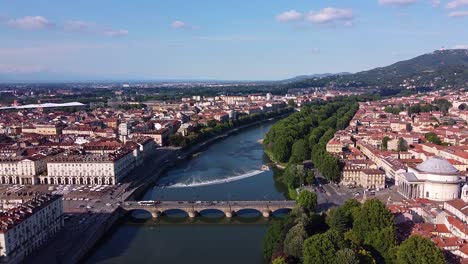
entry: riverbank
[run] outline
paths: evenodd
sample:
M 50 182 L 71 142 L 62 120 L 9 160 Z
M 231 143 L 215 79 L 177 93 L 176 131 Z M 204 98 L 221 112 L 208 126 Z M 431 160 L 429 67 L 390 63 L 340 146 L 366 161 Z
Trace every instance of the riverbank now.
M 264 151 L 265 153 L 268 157 L 271 162 L 272 160 L 272 164 L 276 165 L 274 166 L 282 170 L 286 169 L 287 163 L 281 163 L 274 160 L 271 153 L 269 153 L 271 152 L 265 149 Z
M 179 163 L 184 162 L 189 159 L 195 154 L 220 141 L 225 139 L 230 136 L 252 127 L 287 117 L 292 113 L 290 112 L 276 117 L 260 120 L 234 128 L 220 135 L 203 141 L 191 147 L 185 149 L 175 148 L 166 148 L 164 154 L 158 157 L 156 161 L 149 157 L 142 166 L 135 169 L 139 172 L 131 172 L 134 173 L 141 173 L 139 182 L 133 182 L 131 190 L 128 191 L 124 200 L 137 200 L 142 198 L 148 190 L 154 186 L 165 172 Z M 88 242 L 93 245 L 82 251 L 81 256 L 78 260 L 80 261 L 86 258 L 108 233 L 116 228 L 120 223 L 120 218 L 126 214 L 122 210 L 117 209 L 109 217 L 109 221 L 102 224 L 100 229 L 105 230 L 105 232 L 96 233 L 93 240 Z

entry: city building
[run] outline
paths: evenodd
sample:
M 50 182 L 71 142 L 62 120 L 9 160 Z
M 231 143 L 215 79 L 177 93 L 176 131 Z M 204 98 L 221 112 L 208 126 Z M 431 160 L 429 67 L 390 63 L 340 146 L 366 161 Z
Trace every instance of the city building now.
M 136 155 L 133 149 L 125 148 L 121 148 L 111 153 L 96 154 L 90 153 L 85 153 L 77 151 L 64 153 L 53 158 L 47 163 L 47 174 L 39 177 L 41 184 L 88 184 L 111 185 L 116 184 L 126 176 L 136 165 Z
M 63 227 L 63 208 L 61 196 L 45 194 L 33 194 L 35 195 L 7 196 L 0 197 L 0 263 L 21 263 L 26 257 L 45 243 L 56 233 Z
M 46 172 L 47 168 L 46 160 L 46 156 L 42 155 L 34 155 L 36 156 L 26 157 L 21 156 L 11 157 L 0 157 L 0 184 L 37 184 L 38 176 Z
M 430 158 L 413 168 L 409 167 L 407 172 L 398 173 L 396 177 L 396 183 L 399 193 L 408 198 L 424 198 L 435 201 L 446 201 L 458 198 L 460 194 L 461 184 L 464 180 L 460 176 L 459 171 L 444 158 L 437 156 Z

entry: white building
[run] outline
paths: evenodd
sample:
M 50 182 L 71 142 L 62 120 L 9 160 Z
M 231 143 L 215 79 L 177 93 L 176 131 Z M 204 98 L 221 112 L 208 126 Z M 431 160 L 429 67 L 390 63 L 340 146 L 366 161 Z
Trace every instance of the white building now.
M 40 174 L 45 172 L 47 168 L 46 161 L 46 156 L 40 155 L 36 155 L 31 157 L 0 157 L 0 184 L 37 184 L 37 178 Z
M 425 161 L 414 168 L 408 168 L 408 172 L 401 172 L 396 174 L 396 184 L 400 193 L 407 198 L 424 198 L 435 201 L 449 201 L 460 197 L 460 186 L 463 181 L 459 174 L 459 171 L 444 158 L 436 156 Z
M 63 206 L 61 196 L 49 195 L 43 194 L 43 195 L 12 197 L 1 197 L 0 222 L 0 263 L 21 263 L 27 255 L 36 250 L 63 227 Z
M 82 154 L 84 153 L 70 154 L 66 153 L 58 156 L 50 160 L 47 164 L 47 175 L 40 177 L 40 184 L 88 184 L 111 185 L 115 184 L 124 178 L 135 166 L 136 157 L 134 154 L 134 150 L 123 148 L 114 153 L 98 154 Z

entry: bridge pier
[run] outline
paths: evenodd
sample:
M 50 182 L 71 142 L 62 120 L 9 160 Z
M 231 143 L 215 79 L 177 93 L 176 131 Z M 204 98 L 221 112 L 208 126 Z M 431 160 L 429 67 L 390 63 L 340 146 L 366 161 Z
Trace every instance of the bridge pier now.
M 189 218 L 195 218 L 198 214 L 198 212 L 196 211 L 190 211 L 188 212 Z
M 263 211 L 262 213 L 263 217 L 268 218 L 271 216 L 271 211 Z
M 150 213 L 152 214 L 151 215 L 153 219 L 156 219 L 160 217 L 161 216 L 161 212 L 159 211 L 154 211 Z
M 225 211 L 224 213 L 226 218 L 232 218 L 234 214 L 232 211 Z

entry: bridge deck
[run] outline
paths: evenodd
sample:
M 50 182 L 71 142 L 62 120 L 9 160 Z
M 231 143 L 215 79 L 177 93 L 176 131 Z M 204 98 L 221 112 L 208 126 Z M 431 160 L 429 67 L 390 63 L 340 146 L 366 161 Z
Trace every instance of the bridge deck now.
M 295 207 L 296 203 L 295 201 L 195 201 L 162 201 L 151 204 L 146 204 L 151 201 L 137 201 L 133 202 L 126 202 L 121 205 L 122 208 L 126 210 L 133 210 L 140 209 L 152 212 L 163 212 L 167 210 L 176 209 L 182 210 L 188 212 L 198 212 L 209 209 L 214 209 L 226 212 L 236 212 L 243 209 L 254 209 L 263 212 L 270 212 L 282 209 L 291 209 Z

